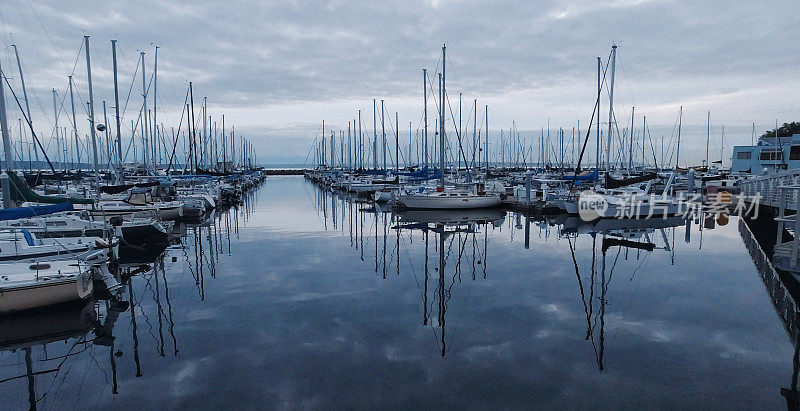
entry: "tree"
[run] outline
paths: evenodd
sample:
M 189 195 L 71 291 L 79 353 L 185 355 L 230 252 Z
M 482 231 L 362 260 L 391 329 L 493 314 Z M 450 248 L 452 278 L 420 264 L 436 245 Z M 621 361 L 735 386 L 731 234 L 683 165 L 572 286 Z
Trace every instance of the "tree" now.
M 794 122 L 790 123 L 785 123 L 777 129 L 777 137 L 790 137 L 795 134 L 800 134 L 800 122 Z M 776 130 L 769 130 L 760 136 L 763 137 L 775 137 Z

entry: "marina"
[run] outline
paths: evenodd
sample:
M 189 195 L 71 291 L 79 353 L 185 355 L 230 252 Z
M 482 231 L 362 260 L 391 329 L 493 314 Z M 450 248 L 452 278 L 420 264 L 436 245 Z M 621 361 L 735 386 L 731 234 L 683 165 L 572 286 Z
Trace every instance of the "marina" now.
M 319 407 L 455 406 L 466 403 L 481 407 L 521 407 L 533 399 L 543 406 L 664 406 L 713 404 L 735 408 L 743 400 L 773 409 L 787 403 L 781 392 L 796 387 L 796 280 L 774 269 L 744 222 L 733 216 L 725 225 L 716 224 L 720 217 L 642 221 L 603 220 L 593 225 L 562 217 L 544 218 L 496 209 L 446 213 L 426 210 L 395 213 L 345 195 L 322 190 L 298 176 L 271 177 L 245 197 L 244 203 L 197 224 L 182 224 L 180 240 L 152 259 L 122 265 L 123 273 L 134 273 L 123 285 L 120 301 L 92 300 L 56 310 L 3 319 L 0 393 L 17 408 L 25 408 L 31 399 L 44 409 L 79 403 L 91 408 L 136 402 L 142 406 L 182 407 L 237 405 L 247 407 L 313 402 Z M 443 398 L 441 391 L 461 394 Z M 725 270 L 714 265 L 725 258 Z

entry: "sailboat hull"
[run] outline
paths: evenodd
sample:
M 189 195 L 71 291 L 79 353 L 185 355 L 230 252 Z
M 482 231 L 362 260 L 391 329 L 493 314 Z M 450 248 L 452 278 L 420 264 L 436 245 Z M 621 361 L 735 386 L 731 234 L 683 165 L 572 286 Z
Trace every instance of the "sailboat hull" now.
M 400 195 L 397 200 L 410 209 L 468 209 L 498 207 L 501 203 L 501 199 L 499 195 L 476 196 L 472 195 L 463 196 L 457 195 L 449 195 L 445 194 L 439 195 Z

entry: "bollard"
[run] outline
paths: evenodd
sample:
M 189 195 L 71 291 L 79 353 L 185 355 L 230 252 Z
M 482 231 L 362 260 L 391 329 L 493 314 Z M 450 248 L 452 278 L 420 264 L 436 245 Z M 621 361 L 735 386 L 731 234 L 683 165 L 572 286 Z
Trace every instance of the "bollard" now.
M 15 206 L 14 202 L 11 197 L 10 180 L 8 174 L 4 171 L 0 176 L 0 186 L 2 187 L 3 207 L 4 209 L 14 208 Z
M 530 170 L 526 175 L 526 202 L 529 206 L 531 203 L 531 188 L 532 176 L 530 172 Z

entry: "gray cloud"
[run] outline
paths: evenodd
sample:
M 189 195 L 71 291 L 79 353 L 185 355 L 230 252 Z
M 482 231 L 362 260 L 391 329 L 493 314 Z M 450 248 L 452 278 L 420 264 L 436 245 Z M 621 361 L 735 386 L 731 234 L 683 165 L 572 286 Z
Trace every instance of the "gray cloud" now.
M 19 45 L 38 133 L 49 138 L 53 121 L 51 87 L 65 97 L 67 75 L 74 71 L 81 101 L 86 99 L 85 60 L 79 53 L 83 34 L 91 35 L 96 108 L 102 100 L 112 101 L 110 39 L 119 39 L 123 100 L 133 84 L 124 123 L 136 118 L 141 101 L 139 77 L 132 81 L 139 50 L 146 51 L 146 70 L 153 70 L 153 43 L 159 45 L 159 119 L 177 126 L 188 80 L 194 83 L 195 97 L 208 95 L 210 112 L 215 118 L 222 114 L 256 145 L 265 161 L 302 161 L 323 118 L 336 129 L 345 128 L 358 109 L 365 109 L 365 124 L 371 129 L 371 98 L 385 98 L 391 111 L 399 111 L 401 123 L 413 122 L 416 129 L 421 118 L 422 68 L 436 71 L 441 43 L 448 43 L 448 85 L 451 104 L 456 104 L 458 91 L 463 91 L 465 100 L 489 105 L 492 131 L 510 127 L 512 119 L 529 140 L 549 118 L 551 126 L 570 128 L 581 118 L 582 128 L 589 119 L 594 100 L 595 56 L 607 57 L 613 41 L 620 45 L 615 100 L 620 128 L 634 104 L 653 126 L 652 133 L 669 137 L 680 105 L 684 105 L 684 123 L 690 127 L 682 146 L 682 158 L 695 161 L 705 156 L 705 115 L 711 109 L 714 125 L 726 124 L 726 140 L 737 144 L 750 143 L 750 124 L 756 121 L 759 133 L 779 122 L 798 120 L 800 57 L 787 48 L 800 37 L 796 6 L 790 1 L 775 2 L 768 7 L 727 2 L 649 1 L 644 0 L 500 2 L 422 1 L 400 3 L 331 1 L 285 2 L 191 2 L 96 2 L 35 4 L 18 0 L 7 0 L 0 9 L 3 46 L 0 59 L 17 92 L 20 88 L 10 43 Z M 86 131 L 85 110 L 79 110 L 78 123 Z M 20 116 L 11 103 L 11 120 Z

